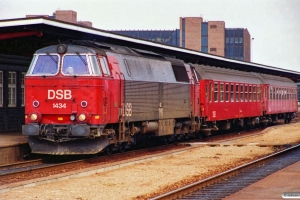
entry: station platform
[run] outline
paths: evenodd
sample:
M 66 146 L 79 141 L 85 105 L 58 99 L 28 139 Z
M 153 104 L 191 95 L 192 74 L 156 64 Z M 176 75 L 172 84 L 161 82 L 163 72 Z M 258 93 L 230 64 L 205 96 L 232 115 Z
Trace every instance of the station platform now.
M 19 132 L 11 132 L 7 133 L 0 133 L 0 165 L 4 165 L 10 163 L 16 162 L 22 160 L 24 155 L 30 154 L 30 148 L 27 141 L 27 137 L 23 135 Z
M 246 199 L 258 200 L 262 199 L 266 200 L 267 199 L 300 199 L 300 161 L 293 164 L 272 174 L 261 180 L 235 193 L 231 195 L 226 198 L 227 200 Z

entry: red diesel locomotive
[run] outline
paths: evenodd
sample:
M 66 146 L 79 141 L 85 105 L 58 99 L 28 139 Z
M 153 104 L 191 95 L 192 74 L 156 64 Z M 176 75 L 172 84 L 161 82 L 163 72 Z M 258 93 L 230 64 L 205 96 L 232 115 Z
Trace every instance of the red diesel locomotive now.
M 287 78 L 239 71 L 187 63 L 177 59 L 162 56 L 153 52 L 120 46 L 87 41 L 73 41 L 68 43 L 51 46 L 36 51 L 29 69 L 25 78 L 25 123 L 22 127 L 22 133 L 28 137 L 28 141 L 33 153 L 48 154 L 95 154 L 105 149 L 109 154 L 113 150 L 118 149 L 122 151 L 131 145 L 156 137 L 163 138 L 165 142 L 172 140 L 203 134 L 209 135 L 212 130 L 227 130 L 233 127 L 252 127 L 258 125 L 266 125 L 280 119 L 284 119 L 286 123 L 293 119 L 297 110 L 297 87 L 295 83 Z

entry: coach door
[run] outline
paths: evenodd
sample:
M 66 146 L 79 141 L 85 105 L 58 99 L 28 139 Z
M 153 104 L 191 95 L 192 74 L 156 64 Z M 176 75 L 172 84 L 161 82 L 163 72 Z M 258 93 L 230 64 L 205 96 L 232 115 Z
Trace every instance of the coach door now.
M 211 112 L 210 108 L 211 109 L 212 98 L 213 90 L 213 83 L 214 82 L 210 81 L 206 84 L 206 95 L 207 109 L 207 113 L 210 113 Z
M 206 116 L 210 117 L 209 115 L 211 107 L 212 99 L 213 86 L 213 82 L 211 81 L 205 81 L 204 83 L 204 87 L 202 87 L 202 92 L 200 93 L 204 96 L 200 98 L 204 101 L 201 102 L 201 112 L 203 117 Z

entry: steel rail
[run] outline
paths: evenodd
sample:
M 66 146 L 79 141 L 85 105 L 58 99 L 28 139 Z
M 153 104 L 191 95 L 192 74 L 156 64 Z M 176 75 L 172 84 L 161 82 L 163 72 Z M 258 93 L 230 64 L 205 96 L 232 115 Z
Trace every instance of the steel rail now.
M 300 147 L 300 143 L 296 145 L 288 148 L 272 154 L 256 160 L 251 162 L 232 169 L 219 174 L 193 183 L 182 187 L 177 189 L 160 195 L 152 198 L 149 199 L 151 200 L 175 199 L 182 197 L 195 191 L 203 188 L 235 175 L 252 168 L 263 164 L 274 159 L 278 156 Z
M 8 164 L 2 165 L 0 165 L 0 178 L 1 176 L 1 171 L 7 170 L 10 169 L 12 169 L 26 167 L 40 164 L 44 161 L 41 159 L 34 159 L 36 160 L 31 160 L 20 162 Z

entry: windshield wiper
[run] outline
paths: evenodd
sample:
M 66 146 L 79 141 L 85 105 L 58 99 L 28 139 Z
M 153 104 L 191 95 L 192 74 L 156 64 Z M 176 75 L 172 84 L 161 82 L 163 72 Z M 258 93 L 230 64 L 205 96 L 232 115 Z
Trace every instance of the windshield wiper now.
M 87 65 L 86 61 L 82 58 L 79 52 L 76 52 L 76 53 L 85 65 L 86 67 Z
M 52 55 L 51 56 L 49 52 L 45 53 L 57 64 L 58 63 Z

